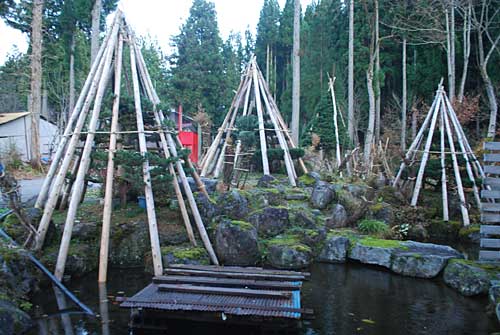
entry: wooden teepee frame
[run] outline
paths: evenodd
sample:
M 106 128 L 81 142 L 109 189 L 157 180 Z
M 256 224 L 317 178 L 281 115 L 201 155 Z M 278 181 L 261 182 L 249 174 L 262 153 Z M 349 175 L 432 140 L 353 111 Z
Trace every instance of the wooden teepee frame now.
M 294 164 L 290 155 L 289 148 L 297 148 L 291 137 L 288 129 L 271 94 L 267 84 L 257 64 L 255 55 L 249 63 L 245 71 L 229 110 L 213 142 L 200 163 L 202 177 L 211 175 L 215 178 L 218 178 L 223 168 L 225 160 L 227 146 L 233 130 L 235 130 L 235 122 L 238 115 L 246 116 L 253 113 L 253 106 L 255 106 L 259 124 L 259 134 L 263 168 L 264 175 L 270 175 L 269 163 L 267 155 L 268 143 L 269 145 L 268 137 L 273 131 L 278 140 L 280 148 L 284 150 L 284 160 L 289 181 L 292 186 L 296 186 L 297 175 L 295 169 Z M 237 167 L 238 159 L 241 154 L 241 144 L 238 140 L 235 152 L 234 161 L 232 165 L 233 169 Z M 269 118 L 273 126 L 273 129 L 265 129 L 265 118 Z M 304 173 L 308 172 L 302 159 L 299 159 L 299 163 Z
M 468 178 L 472 182 L 474 195 L 478 208 L 480 208 L 480 202 L 479 191 L 475 181 L 476 177 L 484 178 L 484 173 L 480 164 L 470 146 L 456 114 L 445 92 L 441 82 L 438 87 L 435 98 L 429 112 L 424 121 L 417 135 L 409 148 L 397 174 L 393 182 L 393 186 L 396 187 L 405 168 L 417 162 L 417 156 L 421 152 L 420 164 L 413 191 L 411 202 L 411 206 L 416 207 L 423 180 L 426 165 L 429 158 L 430 154 L 440 154 L 442 174 L 441 180 L 442 186 L 443 216 L 443 221 L 449 221 L 448 206 L 448 192 L 445 160 L 446 154 L 451 155 L 455 180 L 460 201 L 460 206 L 464 225 L 466 226 L 470 224 L 469 216 L 457 158 L 458 153 L 462 155 L 465 161 L 465 165 Z M 440 152 L 430 152 L 434 133 L 437 123 L 439 123 L 440 141 Z M 423 150 L 419 150 L 424 142 L 425 131 L 427 131 L 427 136 Z M 461 151 L 457 153 L 454 142 L 458 142 Z M 449 151 L 446 151 L 446 138 L 448 142 Z
M 73 160 L 74 182 L 70 190 L 64 190 L 64 194 L 70 194 L 68 210 L 56 265 L 55 274 L 60 280 L 63 276 L 75 218 L 84 190 L 85 177 L 88 171 L 104 95 L 114 73 L 114 83 L 111 131 L 106 133 L 110 136 L 109 145 L 99 265 L 99 282 L 105 282 L 107 277 L 107 266 L 112 208 L 113 180 L 115 170 L 114 157 L 117 146 L 117 136 L 123 133 L 138 135 L 140 153 L 145 158 L 147 154 L 146 134 L 159 134 L 162 152 L 165 158 L 178 157 L 177 148 L 181 144 L 176 134 L 166 129 L 163 125 L 164 115 L 156 108 L 160 101 L 154 88 L 143 58 L 134 35 L 125 21 L 122 13 L 118 10 L 110 30 L 92 66 L 59 145 L 36 203 L 36 207 L 43 208 L 43 214 L 37 230 L 35 249 L 40 249 L 43 245 L 52 215 L 62 191 L 68 170 Z M 173 177 L 173 185 L 191 244 L 196 245 L 194 234 L 177 177 L 179 177 L 201 239 L 213 263 L 218 265 L 218 261 L 207 234 L 181 161 L 179 159 L 169 165 L 169 171 Z M 137 131 L 119 131 L 119 115 L 122 62 L 124 43 L 129 44 L 130 62 L 137 126 Z M 143 162 L 143 178 L 154 271 L 155 276 L 162 275 L 163 269 L 149 163 L 147 159 Z M 153 105 L 152 115 L 155 122 L 145 130 L 141 100 L 141 88 L 147 98 Z M 200 191 L 206 194 L 206 190 L 197 172 L 193 169 L 193 176 Z M 86 135 L 83 150 L 77 155 L 76 148 L 82 135 Z M 92 102 L 94 103 L 89 119 L 88 113 Z M 190 160 L 186 159 L 187 166 L 193 168 Z M 81 131 L 86 124 L 86 132 Z

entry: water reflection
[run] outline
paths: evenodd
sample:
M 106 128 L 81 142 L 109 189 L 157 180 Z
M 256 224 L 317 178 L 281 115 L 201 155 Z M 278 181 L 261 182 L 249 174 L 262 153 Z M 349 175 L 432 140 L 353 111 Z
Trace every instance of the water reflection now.
M 304 307 L 315 309 L 315 320 L 305 321 L 302 329 L 298 330 L 299 334 L 315 335 L 320 334 L 402 334 L 407 335 L 418 334 L 487 334 L 495 331 L 498 325 L 485 315 L 486 298 L 475 299 L 463 297 L 437 280 L 421 280 L 395 275 L 377 268 L 351 264 L 326 265 L 322 264 L 311 267 L 311 281 L 305 283 L 303 289 Z M 30 334 L 35 335 L 50 334 L 79 335 L 166 334 L 264 334 L 269 332 L 260 328 L 241 328 L 224 325 L 213 325 L 191 322 L 176 322 L 168 325 L 168 331 L 138 332 L 132 333 L 128 328 L 131 311 L 120 309 L 114 298 L 118 295 L 130 296 L 150 283 L 151 276 L 139 270 L 110 271 L 107 285 L 97 285 L 97 274 L 92 274 L 80 280 L 72 281 L 68 286 L 79 298 L 97 313 L 100 317 L 90 317 L 84 314 L 59 313 L 60 310 L 75 309 L 72 303 L 66 304 L 65 297 L 48 291 L 35 296 L 35 303 L 39 304 L 37 325 Z M 283 333 L 290 333 L 290 329 Z

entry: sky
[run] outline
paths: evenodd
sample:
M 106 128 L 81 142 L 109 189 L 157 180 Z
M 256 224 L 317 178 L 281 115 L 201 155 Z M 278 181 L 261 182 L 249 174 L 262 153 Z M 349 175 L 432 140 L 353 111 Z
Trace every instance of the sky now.
M 158 42 L 162 50 L 167 53 L 171 53 L 170 42 L 170 37 L 178 34 L 180 26 L 184 23 L 188 16 L 192 0 L 120 0 L 119 7 L 124 13 L 131 26 L 139 36 L 149 36 Z M 215 5 L 218 17 L 219 31 L 225 40 L 231 31 L 244 33 L 248 26 L 255 35 L 256 26 L 264 0 L 211 0 Z M 0 19 L 0 65 L 4 64 L 7 55 L 17 49 L 22 52 L 26 52 L 28 44 L 27 36 L 8 26 Z M 303 10 L 313 0 L 301 0 Z M 282 9 L 286 0 L 278 0 Z

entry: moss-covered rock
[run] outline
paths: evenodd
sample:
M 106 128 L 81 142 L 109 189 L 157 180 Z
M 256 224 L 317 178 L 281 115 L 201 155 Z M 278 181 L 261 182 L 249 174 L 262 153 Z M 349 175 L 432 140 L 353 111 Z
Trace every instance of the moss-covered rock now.
M 476 263 L 465 260 L 450 260 L 445 269 L 443 278 L 446 284 L 459 291 L 462 295 L 469 296 L 487 294 L 490 286 L 490 281 L 493 270 L 484 267 Z
M 476 243 L 479 242 L 480 238 L 480 225 L 478 224 L 474 224 L 464 227 L 462 227 L 459 231 L 459 239 L 464 242 L 472 242 Z
M 348 238 L 344 236 L 340 236 L 330 235 L 325 242 L 323 247 L 320 252 L 317 261 L 330 263 L 345 262 L 346 260 L 350 242 Z
M 5 335 L 11 335 L 22 334 L 29 330 L 32 326 L 33 322 L 30 316 L 19 308 L 13 303 L 9 300 L 5 300 L 0 298 L 0 334 Z
M 391 268 L 391 261 L 394 250 L 399 248 L 404 249 L 405 247 L 401 241 L 377 239 L 369 237 L 357 239 L 353 244 L 349 253 L 349 258 L 366 264 L 372 264 L 382 266 L 387 268 Z
M 250 266 L 254 265 L 260 261 L 260 254 L 257 236 L 257 230 L 250 222 L 230 220 L 225 219 L 218 224 L 215 230 L 215 249 L 219 259 L 223 264 L 228 265 Z
M 301 269 L 309 266 L 313 258 L 313 254 L 312 250 L 309 246 L 302 244 L 299 237 L 295 235 L 281 235 L 283 236 L 278 236 L 266 242 L 267 251 L 267 255 L 266 259 L 267 263 L 273 267 L 281 269 L 288 269 L 292 270 Z
M 260 237 L 270 237 L 275 236 L 283 232 L 290 226 L 288 209 L 285 207 L 268 207 L 261 210 L 256 211 L 250 215 L 248 221 L 254 225 L 257 229 Z
M 174 246 L 162 247 L 161 249 L 163 265 L 166 266 L 169 264 L 181 264 L 202 265 L 206 265 L 210 264 L 209 256 L 206 251 L 203 247 L 194 247 L 190 245 L 185 245 L 181 246 Z
M 248 215 L 249 211 L 249 206 L 248 201 L 242 193 L 234 189 L 230 191 L 222 194 L 221 194 L 217 200 L 217 204 L 219 208 L 220 213 L 232 219 L 244 219 Z
M 462 226 L 459 221 L 452 221 L 446 222 L 439 219 L 435 219 L 430 221 L 429 225 L 426 228 L 433 241 L 440 241 L 447 242 L 457 240 L 459 236 L 459 232 Z

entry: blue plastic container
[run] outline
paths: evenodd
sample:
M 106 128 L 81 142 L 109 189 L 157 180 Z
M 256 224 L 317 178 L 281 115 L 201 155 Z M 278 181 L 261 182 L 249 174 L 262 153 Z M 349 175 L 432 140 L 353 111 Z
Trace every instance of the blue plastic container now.
M 146 200 L 144 196 L 140 196 L 136 198 L 138 199 L 138 204 L 140 208 L 146 209 L 147 205 L 146 207 Z

